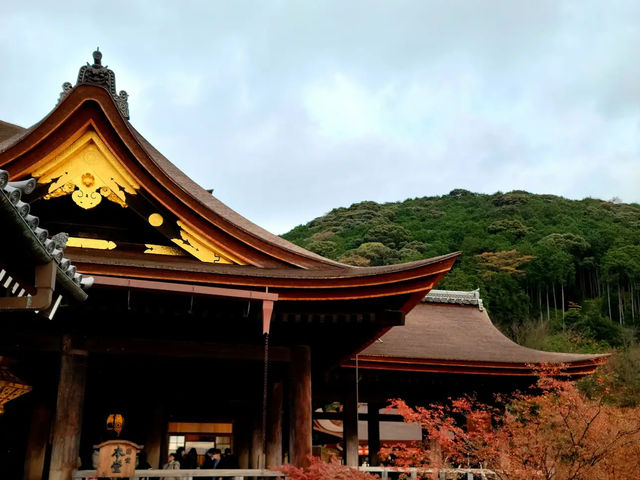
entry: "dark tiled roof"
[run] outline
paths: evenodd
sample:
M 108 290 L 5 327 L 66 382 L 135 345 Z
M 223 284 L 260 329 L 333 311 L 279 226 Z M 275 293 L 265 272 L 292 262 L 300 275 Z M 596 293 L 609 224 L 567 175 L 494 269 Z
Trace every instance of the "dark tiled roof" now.
M 83 289 L 92 285 L 92 278 L 83 276 L 76 272 L 76 268 L 69 259 L 64 257 L 64 250 L 66 246 L 66 234 L 53 235 L 50 239 L 48 231 L 39 226 L 39 219 L 29 213 L 30 205 L 22 200 L 22 195 L 31 193 L 35 187 L 35 180 L 31 179 L 18 182 L 8 182 L 9 173 L 0 169 L 0 222 L 1 230 L 0 242 L 4 248 L 11 247 L 9 251 L 4 251 L 4 255 L 12 256 L 19 255 L 26 265 L 44 264 L 52 261 L 56 261 L 56 282 L 66 294 L 77 300 L 83 301 L 87 296 Z

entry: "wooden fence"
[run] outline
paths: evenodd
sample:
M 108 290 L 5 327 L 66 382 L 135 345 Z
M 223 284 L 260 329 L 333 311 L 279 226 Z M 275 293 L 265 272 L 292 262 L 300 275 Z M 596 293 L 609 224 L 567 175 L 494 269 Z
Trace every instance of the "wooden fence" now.
M 434 471 L 430 469 L 386 467 L 359 467 L 359 470 L 375 474 L 380 476 L 382 480 L 393 479 L 408 479 L 415 480 L 420 476 L 433 479 Z M 494 480 L 497 478 L 494 472 L 490 470 L 471 468 L 468 469 L 460 468 L 454 469 L 442 469 L 438 471 L 437 479 L 442 480 Z
M 360 471 L 372 473 L 378 475 L 384 480 L 401 478 L 415 480 L 420 476 L 428 478 L 438 478 L 438 480 L 494 480 L 497 478 L 494 472 L 485 468 L 444 468 L 438 471 L 437 477 L 433 477 L 435 472 L 431 469 L 417 468 L 379 467 L 359 467 Z
M 199 477 L 228 478 L 234 480 L 241 480 L 247 478 L 285 478 L 285 475 L 277 471 L 253 469 L 192 469 L 176 470 L 151 469 L 147 470 L 136 470 L 134 474 L 131 478 L 136 479 L 156 478 L 160 479 L 165 478 L 178 478 L 187 480 L 196 479 Z M 84 480 L 97 478 L 96 470 L 75 470 L 72 476 L 73 480 Z

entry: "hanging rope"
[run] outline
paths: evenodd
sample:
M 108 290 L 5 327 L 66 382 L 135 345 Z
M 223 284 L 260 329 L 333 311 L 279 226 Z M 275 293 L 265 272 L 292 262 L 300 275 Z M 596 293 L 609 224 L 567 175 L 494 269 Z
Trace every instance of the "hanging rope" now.
M 269 337 L 269 333 L 264 333 L 264 359 L 263 382 L 263 394 L 262 417 L 262 458 L 264 463 L 260 468 L 266 468 L 266 435 L 267 413 L 267 404 L 268 382 Z

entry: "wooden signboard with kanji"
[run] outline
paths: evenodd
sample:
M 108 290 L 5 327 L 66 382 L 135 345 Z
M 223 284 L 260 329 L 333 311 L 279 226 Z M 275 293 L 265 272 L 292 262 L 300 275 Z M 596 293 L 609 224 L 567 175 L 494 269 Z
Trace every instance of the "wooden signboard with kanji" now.
M 125 478 L 133 476 L 136 464 L 136 454 L 144 447 L 127 440 L 110 440 L 94 446 L 99 452 L 99 456 L 97 468 L 97 476 L 111 478 Z

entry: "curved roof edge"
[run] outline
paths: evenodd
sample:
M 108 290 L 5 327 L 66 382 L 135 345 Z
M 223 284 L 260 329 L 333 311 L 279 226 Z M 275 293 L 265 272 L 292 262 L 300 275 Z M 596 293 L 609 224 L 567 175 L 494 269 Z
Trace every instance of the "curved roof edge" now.
M 163 186 L 168 196 L 177 198 L 174 193 L 177 189 L 182 195 L 178 200 L 214 228 L 218 228 L 266 256 L 294 267 L 305 268 L 327 267 L 341 269 L 349 266 L 339 262 L 320 256 L 271 233 L 255 224 L 231 209 L 191 179 L 167 159 L 138 132 L 123 115 L 115 101 L 107 90 L 99 86 L 86 84 L 81 84 L 68 90 L 58 104 L 40 121 L 29 128 L 21 130 L 10 137 L 0 141 L 0 165 L 14 172 L 13 164 L 41 142 L 45 141 L 68 119 L 81 109 L 86 102 L 96 102 L 109 123 L 144 171 Z M 159 177 L 156 171 L 149 171 L 150 165 L 163 174 Z M 146 158 L 140 160 L 138 152 L 142 152 Z
M 565 375 L 580 376 L 593 373 L 597 367 L 607 361 L 609 354 L 576 354 L 540 351 L 519 345 L 508 338 L 494 326 L 486 312 L 475 305 L 459 305 L 443 303 L 420 303 L 407 315 L 405 325 L 394 327 L 384 335 L 357 355 L 359 368 L 428 372 L 492 375 L 536 376 L 539 368 L 548 365 L 558 366 Z M 342 365 L 350 367 L 355 366 L 355 355 Z
M 7 122 L 0 120 L 0 143 L 12 138 L 25 130 L 23 127 Z
M 210 210 L 249 235 L 257 237 L 278 247 L 334 267 L 348 267 L 348 265 L 332 260 L 298 246 L 268 231 L 254 223 L 230 208 L 193 180 L 172 163 L 135 129 L 131 123 L 127 122 L 130 131 L 157 167 L 161 170 L 179 187 L 195 201 Z

